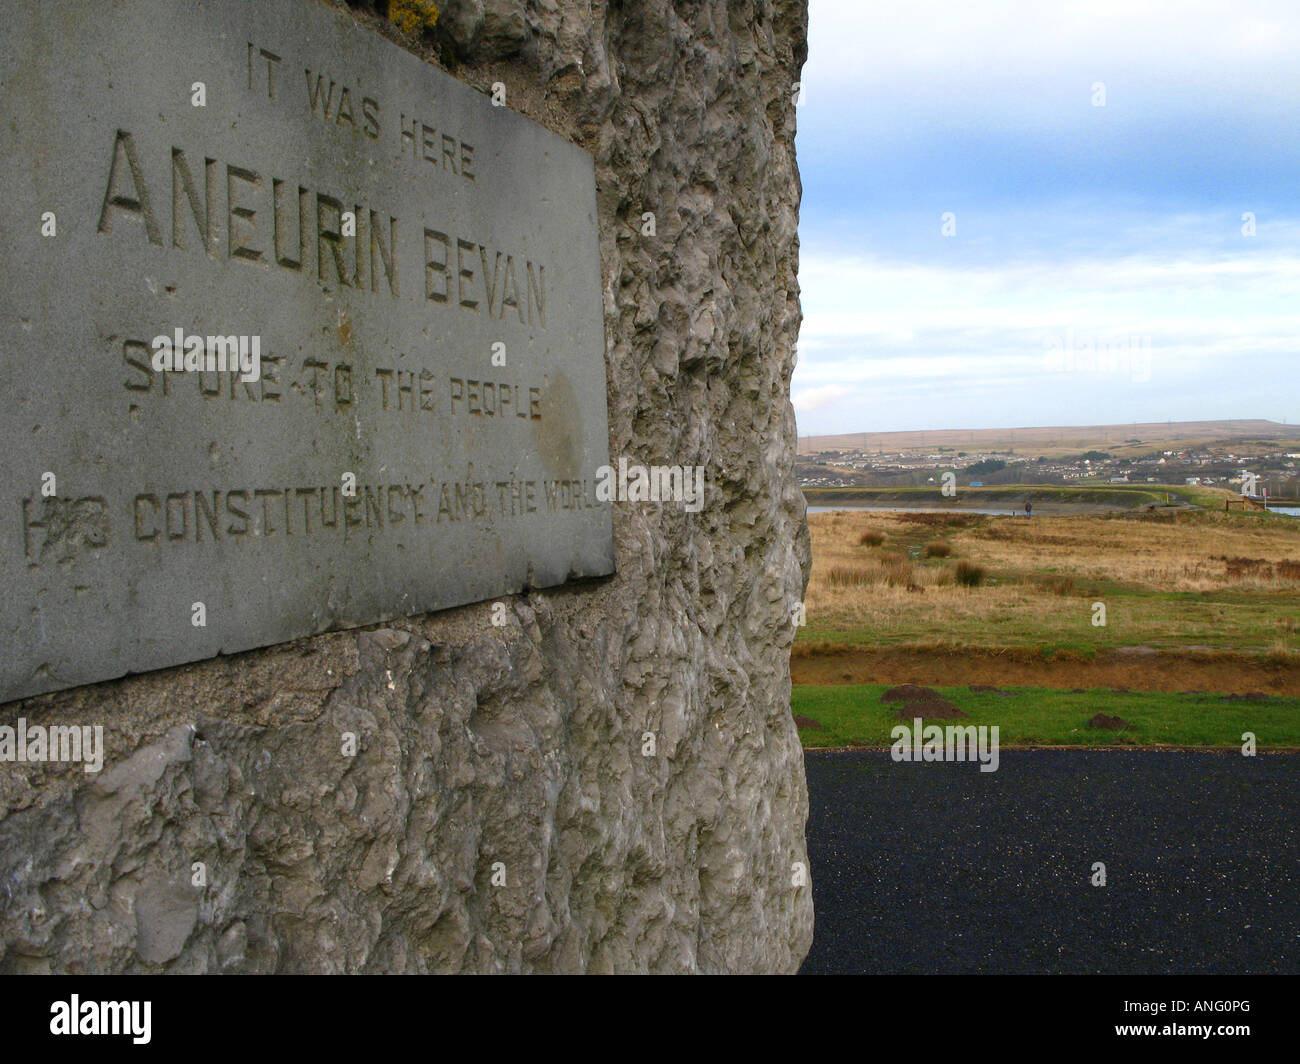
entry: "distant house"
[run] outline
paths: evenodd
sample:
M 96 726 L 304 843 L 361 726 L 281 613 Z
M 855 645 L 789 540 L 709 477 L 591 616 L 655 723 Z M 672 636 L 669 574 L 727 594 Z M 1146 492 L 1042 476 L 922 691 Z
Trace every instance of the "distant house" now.
M 1114 483 L 1129 483 L 1129 477 L 1126 475 L 1122 475 L 1118 476 L 1112 476 L 1109 478 L 1109 482 Z
M 1188 485 L 1198 485 L 1201 483 L 1201 479 L 1198 477 L 1187 477 L 1184 482 Z

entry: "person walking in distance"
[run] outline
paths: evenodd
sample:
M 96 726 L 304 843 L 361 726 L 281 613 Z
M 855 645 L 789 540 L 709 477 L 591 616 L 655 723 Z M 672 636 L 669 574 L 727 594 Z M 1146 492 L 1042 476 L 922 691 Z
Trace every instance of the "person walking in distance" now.
M 1025 511 L 1027 519 L 1032 517 L 1032 502 L 1027 499 L 1025 506 Z

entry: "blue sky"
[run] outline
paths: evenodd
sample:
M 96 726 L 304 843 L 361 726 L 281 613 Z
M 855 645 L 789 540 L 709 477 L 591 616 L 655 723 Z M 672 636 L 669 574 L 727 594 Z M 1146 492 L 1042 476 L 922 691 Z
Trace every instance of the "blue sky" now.
M 792 390 L 801 434 L 1233 418 L 1300 419 L 1300 0 L 907 0 L 810 0 L 809 54 L 798 112 L 797 151 L 802 180 L 800 272 L 804 317 Z

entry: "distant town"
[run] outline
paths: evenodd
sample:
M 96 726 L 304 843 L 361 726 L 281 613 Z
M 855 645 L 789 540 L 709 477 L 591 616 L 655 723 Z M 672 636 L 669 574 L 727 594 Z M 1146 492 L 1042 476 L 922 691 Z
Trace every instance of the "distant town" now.
M 1077 428 L 927 433 L 934 438 L 969 436 L 968 446 L 940 444 L 926 447 L 911 434 L 856 435 L 802 439 L 795 470 L 801 487 L 921 487 L 938 485 L 948 471 L 964 486 L 1120 484 L 1204 485 L 1242 491 L 1246 495 L 1293 499 L 1300 495 L 1300 432 L 1280 424 L 1265 436 L 1257 430 L 1271 422 L 1240 423 L 1254 432 L 1250 438 L 1232 435 L 1233 422 L 1209 422 L 1151 426 L 1159 435 L 1119 435 L 1128 426 L 1105 426 L 1085 431 Z M 1229 430 L 1221 439 L 1206 438 L 1208 432 Z M 1178 436 L 1200 435 L 1201 439 L 1179 443 Z M 1079 448 L 1070 453 L 1070 441 Z

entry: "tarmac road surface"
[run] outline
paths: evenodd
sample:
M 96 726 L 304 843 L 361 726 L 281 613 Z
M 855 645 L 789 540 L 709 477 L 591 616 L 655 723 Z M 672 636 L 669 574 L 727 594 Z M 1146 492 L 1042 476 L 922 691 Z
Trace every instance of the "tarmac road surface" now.
M 811 811 L 807 830 L 816 916 L 814 943 L 800 973 L 1297 973 L 1300 969 L 1300 754 L 1263 754 L 1249 759 L 1237 753 L 1156 751 L 1002 750 L 998 772 L 980 773 L 978 763 L 893 763 L 887 750 L 806 754 Z M 1105 863 L 1105 886 L 1092 886 L 1095 862 Z

